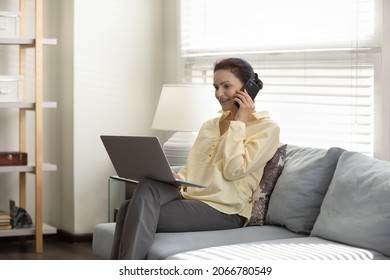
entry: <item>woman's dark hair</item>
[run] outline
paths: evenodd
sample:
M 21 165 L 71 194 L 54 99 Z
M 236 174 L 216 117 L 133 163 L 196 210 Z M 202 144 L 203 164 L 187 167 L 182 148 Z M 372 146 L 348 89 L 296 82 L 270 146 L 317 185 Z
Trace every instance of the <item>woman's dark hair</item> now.
M 218 70 L 230 70 L 241 82 L 245 84 L 249 79 L 253 79 L 258 86 L 259 86 L 261 90 L 263 86 L 263 83 L 258 77 L 257 73 L 254 73 L 253 67 L 246 61 L 240 58 L 227 58 L 216 62 L 214 66 L 214 73 Z

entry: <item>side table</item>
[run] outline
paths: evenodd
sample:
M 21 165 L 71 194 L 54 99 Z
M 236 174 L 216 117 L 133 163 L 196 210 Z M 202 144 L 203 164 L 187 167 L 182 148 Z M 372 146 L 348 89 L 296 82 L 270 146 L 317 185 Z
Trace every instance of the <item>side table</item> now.
M 138 182 L 139 181 L 124 178 L 117 176 L 110 176 L 108 180 L 108 222 L 115 222 L 116 211 L 125 200 L 130 199 Z

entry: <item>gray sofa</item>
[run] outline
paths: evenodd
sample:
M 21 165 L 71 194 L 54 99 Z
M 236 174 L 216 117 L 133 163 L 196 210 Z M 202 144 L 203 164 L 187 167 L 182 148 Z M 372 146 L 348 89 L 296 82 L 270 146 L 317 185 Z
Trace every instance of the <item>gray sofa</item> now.
M 390 259 L 390 163 L 372 158 L 355 152 L 351 152 L 338 148 L 332 148 L 328 150 L 286 145 L 283 153 L 281 148 L 272 160 L 267 164 L 262 182 L 254 196 L 255 205 L 250 224 L 243 228 L 219 231 L 171 233 L 157 233 L 152 247 L 147 259 L 254 259 L 275 260 L 296 259 L 300 260 L 331 259 Z M 115 227 L 115 223 L 103 223 L 96 225 L 93 234 L 93 252 L 104 259 L 109 258 Z

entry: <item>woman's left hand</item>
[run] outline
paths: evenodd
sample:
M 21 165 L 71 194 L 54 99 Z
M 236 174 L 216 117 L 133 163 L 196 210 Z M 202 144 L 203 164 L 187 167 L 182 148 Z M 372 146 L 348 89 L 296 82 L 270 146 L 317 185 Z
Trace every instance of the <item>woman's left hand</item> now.
M 181 180 L 185 180 L 184 179 L 180 174 L 175 172 L 176 171 L 171 170 L 173 175 L 175 179 Z
M 246 123 L 250 115 L 254 112 L 255 108 L 255 106 L 254 102 L 245 89 L 244 91 L 237 91 L 235 96 L 235 100 L 240 106 L 236 114 L 235 119 L 237 121 L 241 121 L 245 123 Z

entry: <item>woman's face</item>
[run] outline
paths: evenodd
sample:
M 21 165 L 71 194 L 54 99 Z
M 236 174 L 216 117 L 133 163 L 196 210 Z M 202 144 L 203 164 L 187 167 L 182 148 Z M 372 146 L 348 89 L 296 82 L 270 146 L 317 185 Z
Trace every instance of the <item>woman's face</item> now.
M 226 111 L 231 110 L 237 110 L 234 99 L 236 92 L 241 90 L 243 84 L 231 71 L 227 70 L 217 70 L 214 74 L 214 78 L 215 96 L 220 103 L 222 108 L 222 110 Z

